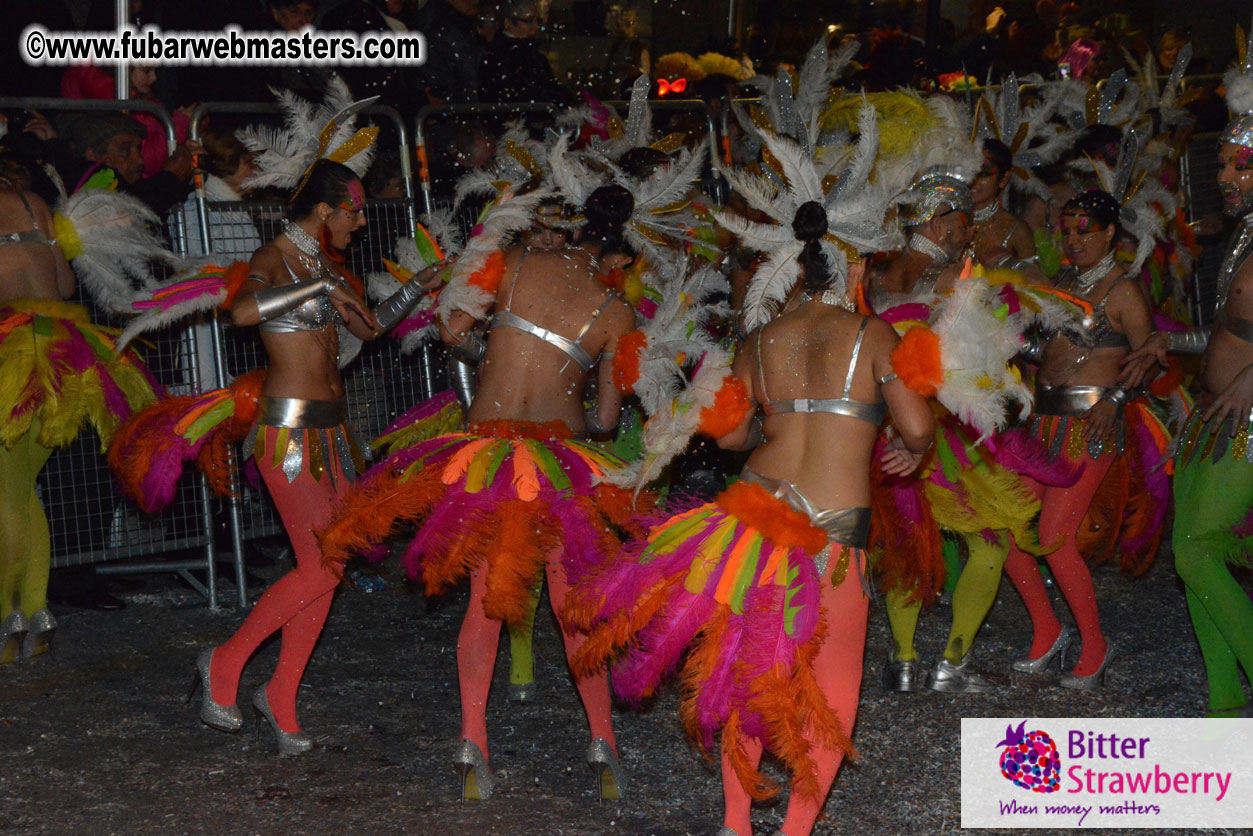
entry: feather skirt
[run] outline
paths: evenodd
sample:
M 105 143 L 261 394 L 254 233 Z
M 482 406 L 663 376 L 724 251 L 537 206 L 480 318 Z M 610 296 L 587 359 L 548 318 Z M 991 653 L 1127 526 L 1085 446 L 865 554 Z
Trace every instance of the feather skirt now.
M 487 571 L 484 611 L 490 617 L 515 625 L 527 618 L 533 586 L 541 579 L 549 553 L 560 546 L 566 561 L 596 565 L 609 559 L 622 545 L 617 530 L 631 528 L 634 500 L 630 494 L 601 480 L 607 471 L 623 466 L 621 461 L 590 444 L 575 440 L 562 423 L 501 422 L 471 425 L 466 431 L 446 434 L 397 451 L 373 467 L 350 488 L 328 526 L 319 533 L 325 561 L 337 572 L 354 552 L 381 558 L 385 540 L 406 525 L 420 525 L 404 552 L 403 562 L 410 577 L 422 580 L 428 595 L 443 593 L 481 567 Z
M 1164 463 L 1170 442 L 1169 431 L 1143 400 L 1139 399 L 1123 407 L 1123 415 L 1118 427 L 1119 445 L 1107 439 L 1100 454 L 1115 454 L 1112 464 L 1093 498 L 1077 534 L 1076 547 L 1091 564 L 1117 558 L 1120 570 L 1132 576 L 1143 574 L 1151 567 L 1164 530 L 1171 504 L 1171 487 Z M 1043 444 L 1064 452 L 1065 457 L 1081 467 L 1086 453 L 1090 457 L 1094 446 L 1083 442 L 1084 419 L 1071 416 L 1039 416 L 1033 424 Z
M 1001 530 L 1010 532 L 1022 549 L 1040 554 L 1036 525 L 1041 503 L 1028 480 L 1050 485 L 1069 486 L 1077 480 L 1080 471 L 1063 457 L 1053 455 L 1036 438 L 1020 428 L 999 432 L 978 443 L 975 431 L 947 412 L 937 419 L 935 463 L 924 479 L 886 477 L 879 468 L 877 454 L 872 469 L 872 516 L 871 543 L 875 550 L 873 565 L 885 589 L 906 591 L 910 599 L 932 604 L 946 580 L 947 566 L 942 553 L 941 528 L 960 535 L 982 535 L 991 542 Z
M 260 370 L 241 375 L 229 388 L 213 390 L 199 396 L 183 396 L 160 398 L 136 413 L 121 426 L 109 445 L 108 460 L 125 493 L 146 512 L 153 513 L 168 507 L 174 500 L 177 482 L 187 462 L 195 460 L 213 491 L 224 496 L 231 496 L 235 470 L 231 458 L 234 444 L 247 435 L 255 419 L 265 372 Z
M 806 733 L 831 749 L 853 753 L 852 742 L 824 698 L 814 675 L 813 659 L 827 637 L 816 557 L 828 547 L 827 535 L 802 514 L 757 485 L 738 481 L 709 503 L 678 513 L 627 546 L 617 561 L 571 573 L 575 584 L 563 616 L 570 627 L 588 633 L 588 639 L 570 662 L 577 677 L 600 669 L 623 648 L 627 650 L 613 665 L 613 685 L 620 698 L 635 705 L 651 696 L 667 676 L 681 669 L 681 716 L 690 739 L 706 754 L 712 753 L 718 731 L 744 786 L 754 797 L 766 798 L 777 792 L 743 755 L 743 741 L 755 738 L 789 767 L 794 790 L 816 798 L 818 791 Z M 834 543 L 830 562 L 831 584 L 846 583 L 860 556 L 857 551 Z
M 68 445 L 88 422 L 96 429 L 104 445 L 132 412 L 153 400 L 162 389 L 136 353 L 128 350 L 115 357 L 115 329 L 92 325 L 84 307 L 54 300 L 17 299 L 0 306 L 0 442 L 11 447 L 28 432 L 36 415 L 42 424 L 38 442 L 48 448 Z

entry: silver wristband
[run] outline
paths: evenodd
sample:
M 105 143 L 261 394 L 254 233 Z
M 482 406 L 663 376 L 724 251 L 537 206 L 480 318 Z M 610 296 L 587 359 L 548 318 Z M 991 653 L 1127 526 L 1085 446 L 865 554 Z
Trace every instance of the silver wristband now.
M 1118 407 L 1123 406 L 1131 401 L 1136 397 L 1137 393 L 1124 387 L 1120 386 L 1106 389 L 1099 399 L 1107 401 Z
M 1042 361 L 1044 352 L 1044 342 L 1038 332 L 1033 331 L 1024 335 L 1023 343 L 1019 350 L 1019 354 L 1025 359 L 1030 362 L 1038 364 Z
M 451 351 L 453 355 L 470 364 L 473 368 L 477 368 L 483 361 L 487 346 L 480 333 L 473 331 L 466 332 L 461 341 L 451 346 Z
M 265 322 L 282 315 L 298 307 L 306 302 L 329 293 L 332 286 L 325 278 L 312 281 L 295 283 L 278 287 L 269 287 L 258 290 L 254 295 L 260 321 Z
M 588 432 L 592 434 L 602 434 L 613 432 L 619 426 L 625 406 L 621 408 L 613 423 L 608 426 L 602 425 L 599 419 L 598 406 L 594 401 L 591 405 L 585 408 L 584 413 L 585 425 Z
M 1190 354 L 1204 354 L 1208 341 L 1208 332 L 1203 329 L 1194 328 L 1182 331 L 1170 331 L 1166 332 L 1168 351 L 1173 353 Z
M 374 314 L 380 330 L 385 332 L 392 328 L 401 321 L 426 294 L 426 290 L 414 278 L 405 284 L 395 293 L 375 307 Z
M 449 370 L 451 385 L 463 409 L 468 410 L 473 402 L 477 389 L 477 380 L 476 367 L 455 354 L 449 358 Z

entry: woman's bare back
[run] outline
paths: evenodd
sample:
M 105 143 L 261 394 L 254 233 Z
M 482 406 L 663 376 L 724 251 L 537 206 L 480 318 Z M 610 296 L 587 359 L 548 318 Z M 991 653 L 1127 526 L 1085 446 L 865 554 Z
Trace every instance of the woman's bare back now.
M 553 251 L 514 249 L 506 253 L 505 277 L 500 286 L 493 314 L 506 310 L 540 327 L 573 341 L 588 326 L 577 343 L 594 360 L 634 326 L 634 315 L 627 304 L 614 296 L 596 280 L 593 260 L 585 251 L 575 248 Z M 533 335 L 511 327 L 498 326 L 489 333 L 487 352 L 481 369 L 478 392 L 467 417 L 471 421 L 506 420 L 545 422 L 559 420 L 578 433 L 584 429 L 583 397 L 589 374 L 565 352 Z
M 830 509 L 869 506 L 869 464 L 879 425 L 858 418 L 822 413 L 787 413 L 764 418 L 764 441 L 751 455 L 747 465 L 761 475 L 789 480 L 819 507 Z M 810 303 L 764 327 L 761 336 L 761 363 L 764 376 L 756 371 L 756 334 L 740 350 L 754 366 L 753 394 L 758 403 L 795 398 L 842 398 L 852 351 L 864 318 L 820 303 Z M 867 325 L 854 369 L 849 399 L 870 405 L 883 402 L 875 372 L 875 365 L 886 366 L 896 336 L 888 324 L 872 318 Z
M 16 298 L 62 299 L 73 291 L 73 277 L 69 267 L 59 249 L 39 241 L 17 243 L 0 240 L 0 301 L 7 302 Z M 53 238 L 51 214 L 45 202 L 35 194 L 10 188 L 0 188 L 0 239 L 6 238 L 12 234 L 36 230 L 49 240 Z

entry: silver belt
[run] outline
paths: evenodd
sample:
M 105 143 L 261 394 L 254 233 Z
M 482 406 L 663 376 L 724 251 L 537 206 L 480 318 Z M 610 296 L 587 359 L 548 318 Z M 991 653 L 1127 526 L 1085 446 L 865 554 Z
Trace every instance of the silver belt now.
M 817 509 L 808 498 L 789 482 L 765 477 L 745 467 L 741 473 L 741 479 L 759 485 L 797 510 L 807 515 L 813 524 L 825 532 L 829 540 L 860 549 L 865 549 L 868 540 L 871 517 L 871 509 L 867 507 L 858 507 L 828 510 Z
M 347 419 L 346 399 L 332 401 L 289 398 L 262 397 L 259 401 L 259 424 L 269 426 L 293 428 L 317 428 L 322 429 L 334 427 L 344 423 Z
M 1070 416 L 1081 416 L 1098 403 L 1107 390 L 1106 387 L 1094 386 L 1074 386 L 1052 387 L 1037 384 L 1035 396 L 1034 412 L 1043 415 Z

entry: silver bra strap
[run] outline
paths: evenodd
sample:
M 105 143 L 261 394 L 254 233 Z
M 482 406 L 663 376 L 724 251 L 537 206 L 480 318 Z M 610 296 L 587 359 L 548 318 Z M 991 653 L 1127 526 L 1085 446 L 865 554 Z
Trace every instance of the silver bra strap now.
M 595 361 L 585 349 L 576 342 L 557 333 L 528 321 L 508 310 L 501 310 L 494 315 L 491 323 L 492 327 L 502 326 L 514 328 L 534 336 L 566 353 L 585 372 L 590 371 L 595 365 Z

